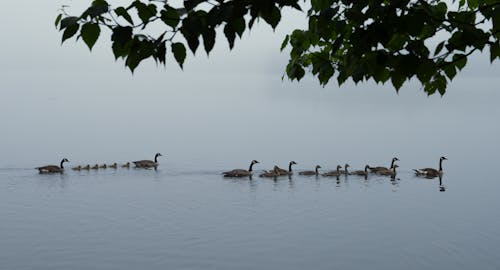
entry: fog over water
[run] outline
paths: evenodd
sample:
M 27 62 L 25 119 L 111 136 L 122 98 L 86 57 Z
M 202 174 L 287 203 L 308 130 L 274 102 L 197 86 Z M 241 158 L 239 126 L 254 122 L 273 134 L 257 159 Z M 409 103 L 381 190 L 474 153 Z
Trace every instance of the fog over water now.
M 489 54 L 476 55 L 450 85 L 446 95 L 426 97 L 417 81 L 406 84 L 397 95 L 390 85 L 377 85 L 372 82 L 357 84 L 349 83 L 339 88 L 334 79 L 324 88 L 314 78 L 306 77 L 300 83 L 281 80 L 288 56 L 278 51 L 285 33 L 304 24 L 303 16 L 296 12 L 287 12 L 276 31 L 261 23 L 239 40 L 231 52 L 221 34 L 209 59 L 201 49 L 194 57 L 190 52 L 183 72 L 170 60 L 166 68 L 149 63 L 141 65 L 133 75 L 112 55 L 108 36 L 102 35 L 91 54 L 82 42 L 67 41 L 63 46 L 53 24 L 60 3 L 42 1 L 21 5 L 12 1 L 5 3 L 0 11 L 0 32 L 5 33 L 0 46 L 0 204 L 0 269 L 200 269 L 257 269 L 276 268 L 303 269 L 314 265 L 316 269 L 357 269 L 369 267 L 380 269 L 498 269 L 500 216 L 498 212 L 500 183 L 496 171 L 500 150 L 499 65 L 489 65 Z M 356 170 L 367 164 L 387 166 L 393 156 L 400 158 L 399 181 L 375 176 L 365 180 L 353 177 L 334 179 L 295 176 L 274 181 L 257 177 L 240 181 L 222 178 L 219 173 L 227 169 L 246 168 L 251 159 L 259 160 L 256 170 L 270 169 L 275 164 L 285 167 L 291 159 L 297 161 L 296 170 L 309 170 L 319 163 L 326 171 L 347 162 Z M 151 159 L 157 151 L 163 154 L 158 171 L 129 169 L 76 172 L 69 170 L 62 175 L 39 175 L 33 167 L 57 163 L 65 156 L 71 161 L 67 166 Z M 418 179 L 411 174 L 411 168 L 437 167 L 441 155 L 447 156 L 443 183 L 446 192 L 440 192 L 439 181 Z M 89 3 L 69 1 L 76 14 Z

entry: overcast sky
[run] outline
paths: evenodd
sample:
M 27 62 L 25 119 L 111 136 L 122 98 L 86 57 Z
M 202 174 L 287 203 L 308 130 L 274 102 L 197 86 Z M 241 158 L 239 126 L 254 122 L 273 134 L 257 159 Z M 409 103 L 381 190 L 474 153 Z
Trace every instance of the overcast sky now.
M 285 163 L 290 159 L 301 160 L 304 167 L 323 162 L 333 164 L 351 160 L 359 167 L 367 161 L 384 161 L 397 154 L 417 162 L 432 160 L 443 153 L 460 155 L 464 150 L 478 156 L 497 157 L 499 129 L 496 123 L 500 110 L 496 107 L 500 98 L 497 92 L 499 65 L 490 65 L 488 53 L 474 55 L 465 69 L 451 85 L 444 99 L 438 96 L 426 97 L 418 83 L 406 84 L 397 96 L 390 85 L 382 86 L 371 82 L 356 85 L 349 83 L 340 88 L 334 82 L 323 88 L 314 79 L 306 78 L 299 83 L 280 80 L 287 61 L 287 54 L 278 51 L 285 34 L 305 23 L 304 15 L 294 11 L 286 11 L 275 33 L 266 23 L 258 24 L 230 51 L 226 41 L 219 34 L 215 48 L 208 58 L 202 49 L 194 57 L 189 51 L 183 72 L 170 60 L 166 68 L 149 63 L 140 65 L 133 76 L 112 54 L 108 35 L 102 35 L 91 54 L 82 42 L 68 41 L 61 46 L 61 35 L 53 25 L 60 4 L 71 4 L 70 12 L 78 14 L 88 5 L 87 1 L 35 1 L 25 4 L 7 0 L 0 10 L 0 31 L 3 35 L 0 45 L 0 120 L 2 127 L 0 146 L 0 167 L 28 167 L 58 161 L 65 155 L 75 164 L 132 160 L 152 157 L 155 152 L 163 152 L 171 167 L 214 166 L 218 168 L 248 163 L 253 158 Z

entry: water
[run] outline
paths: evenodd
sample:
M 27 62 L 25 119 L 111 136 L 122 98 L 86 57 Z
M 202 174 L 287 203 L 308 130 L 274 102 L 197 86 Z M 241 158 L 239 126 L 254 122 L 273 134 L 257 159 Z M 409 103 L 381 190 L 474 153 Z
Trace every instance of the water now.
M 497 194 L 500 185 L 495 176 L 477 177 L 477 173 L 451 166 L 445 167 L 446 173 L 442 183 L 446 188 L 444 192 L 440 191 L 439 181 L 416 178 L 408 171 L 399 172 L 399 180 L 392 181 L 388 178 L 372 176 L 366 180 L 358 177 L 323 178 L 295 176 L 280 178 L 276 181 L 254 177 L 250 179 L 224 179 L 217 170 L 177 171 L 164 165 L 157 170 L 117 169 L 78 172 L 68 171 L 62 175 L 40 175 L 31 169 L 0 169 L 0 196 L 2 204 L 0 209 L 1 269 L 258 269 L 271 268 L 302 269 L 313 266 L 317 269 L 358 269 L 372 267 L 379 269 L 467 269 L 474 267 L 485 269 L 498 269 L 500 213 L 496 210 L 499 202 Z

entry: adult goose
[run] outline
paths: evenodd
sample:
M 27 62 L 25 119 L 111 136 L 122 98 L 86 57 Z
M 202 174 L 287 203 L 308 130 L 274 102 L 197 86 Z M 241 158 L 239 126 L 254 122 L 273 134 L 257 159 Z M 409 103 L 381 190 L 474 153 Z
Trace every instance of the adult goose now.
M 236 169 L 229 171 L 224 172 L 222 173 L 224 177 L 244 177 L 251 176 L 253 173 L 253 168 L 254 164 L 260 163 L 256 160 L 252 160 L 251 162 L 248 170 L 242 169 Z
M 274 171 L 275 169 L 279 174 L 280 175 L 292 175 L 293 173 L 292 169 L 292 165 L 298 164 L 294 161 L 290 161 L 289 163 L 288 170 L 280 168 L 277 166 L 274 167 Z
M 350 175 L 357 175 L 364 176 L 368 176 L 368 169 L 371 167 L 368 165 L 366 165 L 364 169 L 365 170 L 359 170 L 350 172 Z
M 158 157 L 163 155 L 159 154 L 161 153 L 156 153 L 154 158 L 154 162 L 153 160 L 147 160 L 133 161 L 133 162 L 137 168 L 156 168 L 159 164 L 157 160 Z
M 387 172 L 392 170 L 395 163 L 395 161 L 399 161 L 400 160 L 396 157 L 394 157 L 391 162 L 391 164 L 389 168 L 381 166 L 373 167 L 369 167 L 370 172 L 374 173 L 378 173 L 383 171 Z
M 342 166 L 341 165 L 337 165 L 337 167 L 335 171 L 332 171 L 322 174 L 322 176 L 331 177 L 337 177 L 344 173 L 341 170 Z
M 442 156 L 439 161 L 439 169 L 437 170 L 433 168 L 429 168 L 415 169 L 414 170 L 416 176 L 420 176 L 428 178 L 434 178 L 440 176 L 442 176 L 443 172 L 442 164 L 443 160 L 447 160 L 447 158 L 443 156 Z
M 391 178 L 395 178 L 396 174 L 397 174 L 396 169 L 396 168 L 400 167 L 396 164 L 392 167 L 392 170 L 384 171 L 379 171 L 378 174 L 385 176 L 390 176 Z
M 313 171 L 305 171 L 299 172 L 299 175 L 311 176 L 312 175 L 319 175 L 319 170 L 321 167 L 320 165 L 316 165 L 315 170 Z
M 39 173 L 62 173 L 64 170 L 63 163 L 65 162 L 69 162 L 69 160 L 65 158 L 63 158 L 60 163 L 60 166 L 54 165 L 49 165 L 35 168 L 39 170 Z

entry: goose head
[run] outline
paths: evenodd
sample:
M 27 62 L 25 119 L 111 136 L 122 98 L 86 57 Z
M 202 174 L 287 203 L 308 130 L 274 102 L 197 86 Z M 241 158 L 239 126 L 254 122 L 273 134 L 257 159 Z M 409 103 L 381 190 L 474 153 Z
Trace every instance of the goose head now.
M 365 171 L 366 171 L 371 167 L 369 165 L 365 165 Z
M 315 165 L 317 166 L 314 168 L 318 169 L 323 168 L 319 165 Z
M 298 164 L 294 161 L 292 161 L 288 164 L 293 165 Z
M 440 158 L 440 161 L 445 160 L 447 160 L 447 158 L 443 156 Z
M 395 156 L 392 160 L 392 162 L 397 161 L 398 161 L 400 160 L 396 157 Z
M 252 160 L 251 162 L 252 166 L 254 164 L 256 164 L 260 162 L 256 160 Z
M 155 155 L 155 159 L 156 158 L 160 156 L 162 156 L 162 154 L 160 153 L 156 153 Z
M 68 162 L 70 161 L 66 158 L 63 158 L 61 162 L 61 163 Z

